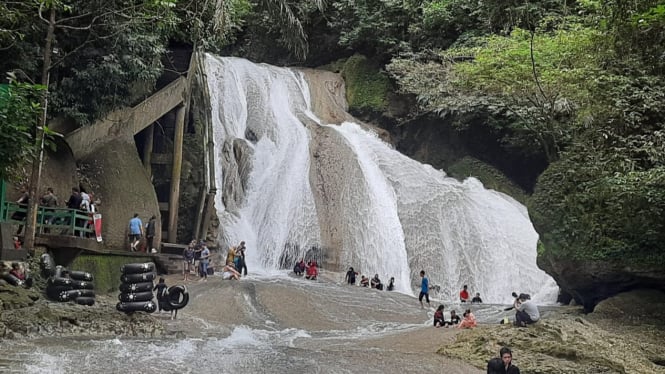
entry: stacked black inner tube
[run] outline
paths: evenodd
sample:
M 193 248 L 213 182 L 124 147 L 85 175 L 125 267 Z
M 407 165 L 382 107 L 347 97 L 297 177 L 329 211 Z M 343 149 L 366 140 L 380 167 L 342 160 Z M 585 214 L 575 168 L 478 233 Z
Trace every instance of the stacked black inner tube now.
M 92 306 L 95 302 L 94 284 L 92 283 L 94 279 L 92 274 L 82 271 L 68 271 L 64 266 L 54 266 L 52 271 L 42 268 L 43 271 L 51 274 L 47 281 L 46 294 L 52 300 L 62 302 L 67 302 L 72 301 L 80 305 Z
M 153 301 L 153 281 L 156 277 L 155 270 L 155 264 L 151 262 L 146 263 L 134 263 L 126 264 L 121 267 L 121 278 L 120 293 L 118 297 L 119 302 L 116 306 L 117 310 L 127 313 L 131 313 L 139 311 L 152 313 L 157 309 L 157 305 Z

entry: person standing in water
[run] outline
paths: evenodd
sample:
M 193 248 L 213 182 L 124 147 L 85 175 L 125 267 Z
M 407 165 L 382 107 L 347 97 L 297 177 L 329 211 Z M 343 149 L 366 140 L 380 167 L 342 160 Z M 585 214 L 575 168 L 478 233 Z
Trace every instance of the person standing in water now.
M 245 253 L 246 249 L 244 240 L 243 242 L 242 240 L 236 250 L 236 257 L 237 255 L 239 259 L 238 262 L 238 272 L 245 276 L 247 275 L 247 270 L 245 258 Z
M 350 267 L 346 274 L 345 279 L 348 285 L 355 285 L 356 281 L 357 272 L 355 272 L 353 267 Z
M 422 277 L 421 284 L 421 291 L 419 295 L 419 300 L 421 305 L 421 309 L 425 308 L 424 307 L 422 300 L 424 296 L 429 307 L 430 306 L 429 293 L 429 282 L 427 277 L 425 277 L 425 271 L 421 269 L 420 273 L 421 279 Z
M 459 294 L 461 303 L 464 303 L 469 301 L 469 294 L 467 289 L 467 285 L 463 285 L 463 289 L 461 290 Z

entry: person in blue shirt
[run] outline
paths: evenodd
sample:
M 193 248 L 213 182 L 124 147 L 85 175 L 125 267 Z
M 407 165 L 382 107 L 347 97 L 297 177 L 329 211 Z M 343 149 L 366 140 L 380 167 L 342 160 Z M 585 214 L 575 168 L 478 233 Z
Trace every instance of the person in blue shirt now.
M 422 279 L 421 282 L 421 291 L 419 295 L 419 300 L 421 305 L 421 309 L 424 308 L 423 302 L 422 301 L 424 296 L 429 307 L 430 306 L 429 293 L 429 282 L 427 277 L 425 277 L 425 271 L 421 269 L 420 275 Z
M 130 251 L 134 251 L 138 250 L 136 246 L 140 243 L 140 239 L 143 235 L 143 225 L 141 220 L 139 217 L 138 213 L 135 213 L 133 217 L 129 222 L 129 233 Z
M 202 248 L 200 260 L 200 271 L 202 279 L 199 281 L 207 281 L 207 271 L 209 263 L 210 252 L 208 248 L 204 245 Z

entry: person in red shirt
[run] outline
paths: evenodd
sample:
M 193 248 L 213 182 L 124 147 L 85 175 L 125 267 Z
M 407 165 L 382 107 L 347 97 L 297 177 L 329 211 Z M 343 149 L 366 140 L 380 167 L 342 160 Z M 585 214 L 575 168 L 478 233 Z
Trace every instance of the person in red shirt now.
M 464 289 L 460 291 L 460 302 L 465 303 L 469 301 L 469 294 L 467 290 L 467 285 L 464 285 L 463 288 Z

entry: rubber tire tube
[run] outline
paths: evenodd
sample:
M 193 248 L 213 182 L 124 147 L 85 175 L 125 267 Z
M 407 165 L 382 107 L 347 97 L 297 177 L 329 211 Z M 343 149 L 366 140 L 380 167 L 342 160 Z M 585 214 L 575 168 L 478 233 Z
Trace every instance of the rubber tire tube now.
M 94 285 L 92 282 L 76 280 L 72 280 L 71 283 L 73 288 L 76 289 L 85 289 L 92 290 L 94 289 Z
M 148 313 L 152 313 L 157 310 L 157 306 L 154 302 L 150 301 L 143 301 L 139 302 L 120 302 L 116 304 L 116 309 L 122 312 L 129 313 L 139 311 L 143 311 Z
M 154 272 L 156 267 L 152 261 L 147 263 L 132 263 L 126 264 L 121 266 L 121 272 L 124 274 L 136 274 L 141 273 Z
M 62 292 L 64 292 L 72 290 L 72 289 L 71 285 L 60 286 L 56 285 L 48 285 L 45 292 L 47 296 L 50 300 L 56 301 L 60 301 L 59 297 Z
M 58 264 L 55 268 L 54 275 L 56 277 L 63 277 L 63 274 L 69 273 L 66 267 L 59 265 Z
M 78 297 L 74 300 L 76 304 L 82 305 L 91 306 L 95 304 L 95 298 L 93 297 Z
M 119 286 L 119 290 L 122 292 L 129 293 L 135 293 L 139 292 L 152 291 L 154 287 L 154 283 L 152 282 L 144 282 L 140 283 L 123 283 Z
M 10 285 L 17 286 L 21 286 L 23 285 L 23 281 L 11 274 L 7 273 L 6 272 L 3 276 L 3 279 L 9 283 Z
M 121 302 L 130 302 L 151 301 L 154 297 L 152 291 L 148 292 L 128 293 L 120 293 L 118 296 L 118 300 Z
M 124 283 L 140 283 L 144 282 L 153 281 L 157 275 L 153 272 L 146 272 L 146 273 L 124 274 L 120 277 L 121 282 Z
M 42 271 L 45 276 L 51 276 L 55 274 L 55 268 L 56 266 L 52 256 L 47 253 L 45 253 L 41 255 L 40 260 L 40 267 Z
M 71 271 L 69 274 L 70 278 L 76 280 L 81 281 L 92 282 L 94 279 L 93 275 L 90 273 L 82 271 Z
M 71 279 L 62 277 L 54 276 L 48 279 L 47 283 L 48 285 L 61 286 L 72 286 L 73 281 Z
M 58 295 L 58 296 L 57 300 L 61 302 L 65 302 L 73 300 L 78 297 L 82 296 L 81 294 L 81 290 L 77 290 L 73 289 L 71 290 L 61 291 Z
M 184 308 L 188 303 L 189 299 L 189 295 L 185 285 L 176 285 L 169 287 L 168 292 L 168 300 L 167 298 L 168 303 L 171 307 L 172 310 L 178 310 Z M 182 295 L 182 300 L 180 299 L 180 295 Z

